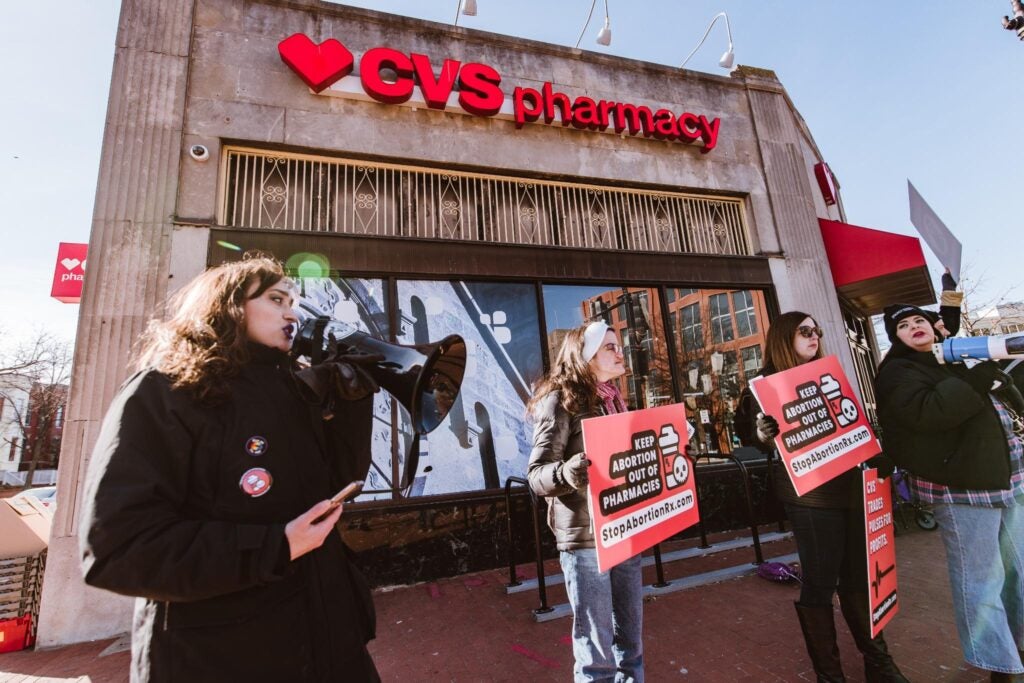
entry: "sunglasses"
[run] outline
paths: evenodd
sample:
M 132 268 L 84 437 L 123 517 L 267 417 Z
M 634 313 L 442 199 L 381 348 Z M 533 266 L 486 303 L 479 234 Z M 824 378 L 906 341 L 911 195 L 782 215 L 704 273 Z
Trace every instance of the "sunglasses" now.
M 818 340 L 823 338 L 823 331 L 820 327 L 802 326 L 798 326 L 797 333 L 802 337 L 808 339 L 812 338 L 812 336 L 817 336 Z

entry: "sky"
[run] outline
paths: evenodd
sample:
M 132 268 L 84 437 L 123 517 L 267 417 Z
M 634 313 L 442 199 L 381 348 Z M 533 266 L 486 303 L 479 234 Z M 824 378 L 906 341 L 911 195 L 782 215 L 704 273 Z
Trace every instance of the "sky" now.
M 838 178 L 849 223 L 904 234 L 915 234 L 910 222 L 906 187 L 908 177 L 963 245 L 964 285 L 978 305 L 1002 298 L 1024 300 L 1024 283 L 1017 246 L 1024 241 L 1021 177 L 1024 44 L 999 21 L 1010 10 L 1008 0 L 943 0 L 927 3 L 870 0 L 854 3 L 831 0 L 631 0 L 608 0 L 613 44 L 599 47 L 594 40 L 603 21 L 605 3 L 599 2 L 580 48 L 662 64 L 680 65 L 718 11 L 728 12 L 737 64 L 773 69 L 811 130 L 820 151 Z M 79 307 L 49 298 L 58 242 L 87 242 L 92 213 L 120 2 L 110 0 L 7 3 L 0 29 L 0 71 L 5 97 L 0 112 L 0 206 L 4 207 L 0 264 L 4 295 L 0 297 L 0 349 L 40 329 L 73 339 Z M 590 0 L 478 0 L 478 16 L 458 18 L 462 26 L 570 46 L 575 45 L 591 5 Z M 445 23 L 455 20 L 455 0 L 351 0 L 348 4 Z M 717 63 L 729 40 L 721 19 L 687 66 L 691 69 L 726 75 Z M 936 291 L 942 266 L 928 256 Z

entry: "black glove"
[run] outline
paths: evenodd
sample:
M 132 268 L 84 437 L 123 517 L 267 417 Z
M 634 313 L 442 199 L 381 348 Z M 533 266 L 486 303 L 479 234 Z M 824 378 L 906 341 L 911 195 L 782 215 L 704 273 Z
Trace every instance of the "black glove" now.
M 998 381 L 1005 383 L 1009 380 L 1008 376 L 1003 372 L 998 364 L 993 361 L 984 361 L 975 365 L 968 370 L 965 377 L 965 381 L 977 392 L 983 396 L 987 396 L 992 391 L 994 383 Z
M 589 481 L 588 468 L 590 461 L 586 458 L 586 454 L 581 452 L 574 455 L 563 463 L 560 471 L 562 480 L 568 485 L 577 490 L 587 485 Z
M 322 406 L 324 419 L 332 419 L 334 412 L 334 405 L 337 400 L 358 400 L 379 390 L 379 385 L 367 371 L 366 367 L 374 365 L 384 358 L 378 354 L 349 354 L 335 356 L 333 360 L 300 370 L 295 373 L 301 391 L 310 401 Z
M 952 291 L 956 289 L 956 283 L 951 274 L 948 270 L 942 275 L 941 279 L 942 291 Z
M 759 412 L 756 423 L 757 438 L 764 443 L 769 443 L 780 433 L 780 429 L 777 420 L 771 416 Z

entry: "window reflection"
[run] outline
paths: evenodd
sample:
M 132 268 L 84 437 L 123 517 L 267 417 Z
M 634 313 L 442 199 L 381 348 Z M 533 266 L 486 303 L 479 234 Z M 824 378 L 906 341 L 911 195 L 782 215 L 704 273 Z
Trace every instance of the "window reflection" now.
M 628 373 L 615 381 L 631 409 L 651 407 L 674 402 L 664 323 L 661 316 L 660 301 L 657 289 L 609 285 L 587 286 L 543 285 L 543 292 L 549 357 L 555 357 L 567 332 L 587 321 L 602 319 L 615 331 L 623 348 Z
M 687 407 L 687 414 L 697 432 L 693 439 L 694 445 L 703 455 L 730 452 L 739 443 L 731 428 L 740 391 L 760 369 L 763 357 L 764 333 L 768 321 L 764 295 L 759 291 L 739 290 L 671 288 L 666 291 L 677 372 L 676 385 Z

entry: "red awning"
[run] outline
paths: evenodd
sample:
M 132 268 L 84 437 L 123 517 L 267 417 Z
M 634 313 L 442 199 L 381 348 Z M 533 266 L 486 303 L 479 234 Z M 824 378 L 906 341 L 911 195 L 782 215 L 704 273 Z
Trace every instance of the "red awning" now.
M 928 305 L 937 302 L 919 239 L 824 219 L 819 219 L 826 252 L 837 291 L 867 315 L 879 314 L 886 305 L 897 302 L 919 305 Z

